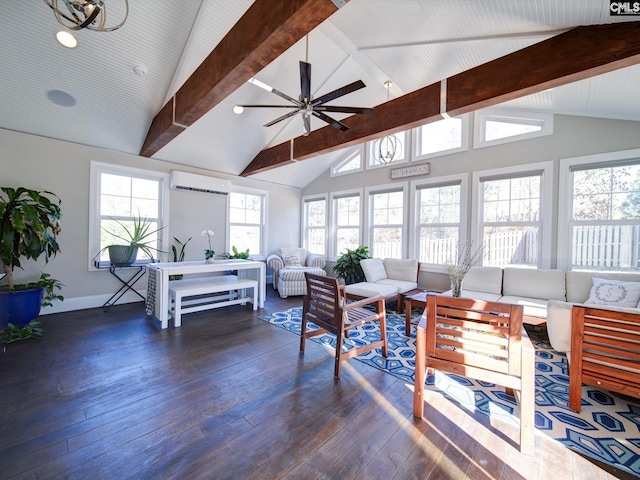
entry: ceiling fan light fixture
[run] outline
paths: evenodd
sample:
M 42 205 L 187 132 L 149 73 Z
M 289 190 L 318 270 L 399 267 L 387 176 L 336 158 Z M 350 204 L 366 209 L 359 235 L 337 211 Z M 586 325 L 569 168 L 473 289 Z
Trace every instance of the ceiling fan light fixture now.
M 237 114 L 238 115 L 243 113 L 244 111 L 244 107 L 241 105 L 235 105 L 233 108 L 233 113 Z
M 128 0 L 124 0 L 124 12 L 122 20 L 118 23 L 110 26 L 106 25 L 107 13 L 105 0 L 43 0 L 53 11 L 56 19 L 61 25 L 70 30 L 78 31 L 85 28 L 89 30 L 109 32 L 116 30 L 124 24 L 128 16 L 129 10 Z

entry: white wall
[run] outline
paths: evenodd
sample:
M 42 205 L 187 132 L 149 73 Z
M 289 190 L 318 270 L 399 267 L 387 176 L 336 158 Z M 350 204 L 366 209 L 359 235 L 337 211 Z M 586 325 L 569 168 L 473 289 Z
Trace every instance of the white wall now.
M 557 251 L 555 239 L 557 238 L 558 184 L 559 160 L 563 158 L 631 149 L 640 147 L 640 122 L 609 120 L 574 116 L 554 115 L 554 134 L 495 146 L 481 148 L 430 159 L 431 173 L 427 176 L 420 176 L 390 180 L 390 167 L 373 169 L 349 175 L 330 177 L 329 170 L 303 189 L 302 196 L 328 193 L 396 182 L 403 182 L 465 173 L 469 174 L 469 185 L 471 185 L 471 172 L 547 161 L 552 161 L 554 165 L 554 192 L 552 210 L 554 214 L 550 225 L 545 224 L 546 228 L 551 228 L 553 242 L 551 256 L 551 264 L 555 269 L 557 262 Z M 444 283 L 437 279 L 438 285 L 432 286 L 422 284 L 423 288 L 440 289 Z M 468 211 L 472 212 L 473 195 L 468 195 Z M 472 145 L 473 126 L 470 124 L 469 145 Z M 470 218 L 466 231 L 471 232 Z
M 161 172 L 168 172 L 173 169 L 221 177 L 222 175 L 167 162 L 4 130 L 0 130 L 0 186 L 23 187 L 39 190 L 48 190 L 58 195 L 62 201 L 62 230 L 58 240 L 62 252 L 45 267 L 44 262 L 24 262 L 25 271 L 15 271 L 16 282 L 35 281 L 41 271 L 46 271 L 66 285 L 60 293 L 65 297 L 64 302 L 57 302 L 53 308 L 44 309 L 43 313 L 101 306 L 121 284 L 107 271 L 89 271 L 88 231 L 89 207 L 90 161 L 94 161 L 129 166 Z M 215 229 L 214 250 L 222 254 L 228 249 L 225 244 L 226 212 L 224 197 L 177 191 L 170 191 L 169 239 L 176 235 L 182 241 L 194 237 L 187 247 L 186 259 L 201 259 L 206 241 L 199 233 L 204 229 Z M 247 178 L 228 177 L 234 185 L 269 191 L 267 211 L 267 236 L 268 252 L 287 245 L 298 245 L 301 193 L 299 189 L 284 187 Z M 140 300 L 131 294 L 122 300 Z M 144 289 L 146 283 L 143 279 L 136 285 Z

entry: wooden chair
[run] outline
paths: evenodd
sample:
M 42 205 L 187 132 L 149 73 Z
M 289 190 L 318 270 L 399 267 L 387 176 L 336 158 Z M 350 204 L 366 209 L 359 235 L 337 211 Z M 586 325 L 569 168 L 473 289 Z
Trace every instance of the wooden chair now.
M 416 357 L 413 416 L 422 418 L 424 411 L 424 390 L 427 368 L 431 373 L 434 369 L 504 386 L 509 394 L 514 394 L 520 406 L 520 451 L 531 456 L 534 450 L 535 350 L 522 326 L 523 306 L 461 298 L 427 295 L 426 322 L 424 316 L 417 329 L 416 340 Z
M 309 273 L 305 273 L 307 292 L 304 298 L 301 329 L 300 352 L 304 353 L 306 339 L 328 332 L 336 335 L 335 378 L 340 378 L 340 367 L 342 361 L 372 350 L 381 347 L 383 356 L 387 357 L 387 343 L 385 302 L 382 296 L 373 297 L 353 302 L 347 303 L 344 291 L 344 287 L 339 285 L 338 279 Z M 348 337 L 349 330 L 369 322 L 379 321 L 381 339 L 359 347 L 355 347 L 346 352 L 342 352 L 343 337 Z M 317 325 L 321 329 L 307 331 L 307 322 Z M 375 311 L 363 307 L 367 305 L 375 305 Z
M 569 389 L 569 407 L 579 413 L 581 409 L 582 384 L 592 385 L 640 399 L 640 314 L 574 305 L 572 309 L 572 329 L 569 365 L 570 384 Z

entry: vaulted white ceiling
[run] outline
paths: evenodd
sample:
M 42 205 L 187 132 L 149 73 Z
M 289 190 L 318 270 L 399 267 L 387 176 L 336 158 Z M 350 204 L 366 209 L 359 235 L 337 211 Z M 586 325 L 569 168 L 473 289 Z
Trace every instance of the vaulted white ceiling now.
M 53 35 L 60 29 L 50 9 L 41 0 L 4 1 L 0 45 L 2 52 L 0 83 L 0 128 L 12 130 L 138 155 L 153 118 L 250 6 L 253 0 L 130 0 L 130 18 L 120 30 L 109 32 L 77 31 L 78 48 L 68 50 L 57 43 Z M 608 0 L 428 0 L 351 0 L 308 35 L 308 60 L 312 65 L 312 93 L 316 97 L 361 78 L 367 87 L 334 101 L 333 105 L 372 107 L 387 101 L 386 81 L 394 82 L 389 94 L 395 98 L 455 74 L 546 39 L 576 26 L 640 20 L 640 16 L 610 16 Z M 244 84 L 152 157 L 159 159 L 237 176 L 261 150 L 302 134 L 302 122 L 299 115 L 270 127 L 262 126 L 285 112 L 279 109 L 246 109 L 242 116 L 231 113 L 234 104 L 281 104 L 282 99 L 251 84 Z M 634 66 L 508 102 L 504 107 L 559 113 L 640 121 L 640 66 Z M 300 91 L 299 60 L 307 59 L 307 44 L 304 38 L 256 75 L 258 79 L 296 99 Z M 326 170 L 341 153 L 337 152 L 255 175 L 259 179 L 302 188 Z M 47 99 L 46 92 L 54 88 L 68 92 L 78 100 L 75 107 L 56 106 Z M 123 0 L 105 0 L 106 6 L 116 12 Z M 142 64 L 148 73 L 138 76 L 133 68 Z M 312 129 L 326 126 L 313 118 Z M 332 114 L 339 120 L 346 115 Z

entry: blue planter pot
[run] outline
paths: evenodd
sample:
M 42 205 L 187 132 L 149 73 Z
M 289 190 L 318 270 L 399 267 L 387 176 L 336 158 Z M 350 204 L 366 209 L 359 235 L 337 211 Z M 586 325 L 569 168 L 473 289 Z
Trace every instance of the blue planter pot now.
M 19 326 L 23 326 L 28 324 L 39 315 L 43 298 L 45 292 L 43 288 L 34 288 L 25 290 L 19 290 L 15 292 L 0 291 L 0 328 L 5 329 L 9 323 Z

